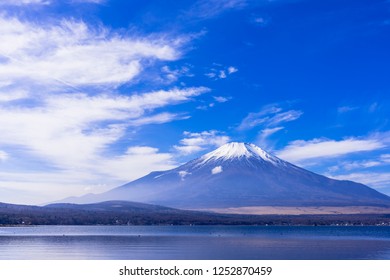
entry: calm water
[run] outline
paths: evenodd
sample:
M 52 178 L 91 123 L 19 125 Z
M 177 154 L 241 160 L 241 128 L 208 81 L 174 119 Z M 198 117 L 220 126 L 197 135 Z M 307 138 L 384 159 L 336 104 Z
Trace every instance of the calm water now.
M 279 227 L 249 226 L 37 226 L 33 227 L 0 227 L 0 259 L 107 259 L 208 259 L 311 259 L 390 259 L 390 227 Z

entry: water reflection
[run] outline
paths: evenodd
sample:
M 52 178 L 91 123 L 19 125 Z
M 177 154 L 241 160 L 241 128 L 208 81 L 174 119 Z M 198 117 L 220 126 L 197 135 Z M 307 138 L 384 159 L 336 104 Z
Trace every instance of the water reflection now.
M 315 240 L 293 239 L 244 238 L 232 237 L 188 237 L 150 236 L 141 237 L 117 236 L 67 236 L 19 237 L 0 237 L 0 259 L 7 259 L 280 259 L 390 259 L 390 242 L 381 240 L 367 240 L 363 242 L 356 240 Z
M 389 229 L 365 228 L 350 229 L 346 230 L 337 228 L 316 230 L 312 228 L 275 228 L 267 229 L 263 228 L 215 227 L 195 227 L 184 230 L 179 227 L 131 227 L 105 227 L 101 228 L 91 227 L 58 227 L 24 228 L 0 228 L 0 258 L 13 260 L 20 259 L 135 259 L 143 260 L 154 259 L 283 259 L 390 259 L 390 246 Z

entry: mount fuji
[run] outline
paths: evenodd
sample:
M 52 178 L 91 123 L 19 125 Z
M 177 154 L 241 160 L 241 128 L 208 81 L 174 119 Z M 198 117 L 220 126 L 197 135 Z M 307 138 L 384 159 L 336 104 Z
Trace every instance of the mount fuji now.
M 343 181 L 331 179 L 296 166 L 272 155 L 252 144 L 232 142 L 174 169 L 166 171 L 153 172 L 141 178 L 101 194 L 91 194 L 81 197 L 68 199 L 64 202 L 87 203 L 114 200 L 123 200 L 153 204 L 185 209 L 201 209 L 239 207 L 270 206 L 306 207 L 315 206 L 390 206 L 390 197 L 383 194 L 362 184 L 350 181 Z

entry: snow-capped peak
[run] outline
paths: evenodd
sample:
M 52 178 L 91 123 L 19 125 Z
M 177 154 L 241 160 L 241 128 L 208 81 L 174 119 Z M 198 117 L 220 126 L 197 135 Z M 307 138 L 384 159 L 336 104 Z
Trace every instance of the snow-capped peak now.
M 236 142 L 232 142 L 226 144 L 215 150 L 209 153 L 208 153 L 201 157 L 202 163 L 207 162 L 211 160 L 216 160 L 220 159 L 225 160 L 230 160 L 236 158 L 250 158 L 252 157 L 264 160 L 270 162 L 274 164 L 282 162 L 281 160 L 269 154 L 257 146 L 253 144 Z

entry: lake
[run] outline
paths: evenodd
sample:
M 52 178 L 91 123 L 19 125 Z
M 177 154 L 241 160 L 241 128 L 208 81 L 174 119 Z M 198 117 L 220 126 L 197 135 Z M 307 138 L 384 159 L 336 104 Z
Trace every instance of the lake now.
M 319 227 L 309 226 L 137 226 L 27 226 L 25 227 L 0 227 L 0 259 L 14 260 L 55 259 L 81 259 L 128 260 L 133 259 L 142 260 L 191 259 L 195 260 L 212 259 L 226 260 L 230 259 L 245 260 L 249 259 L 292 260 L 308 260 L 379 259 L 386 260 L 390 259 L 390 227 L 372 226 L 323 226 Z

